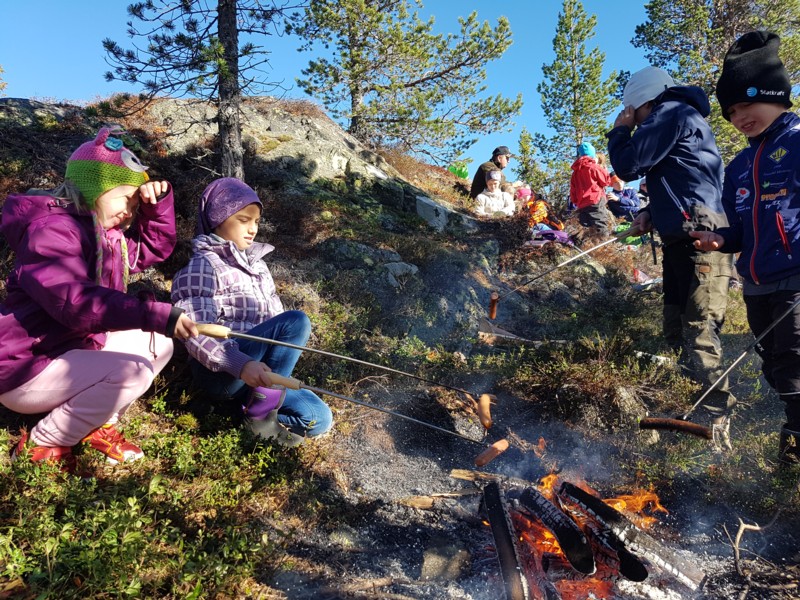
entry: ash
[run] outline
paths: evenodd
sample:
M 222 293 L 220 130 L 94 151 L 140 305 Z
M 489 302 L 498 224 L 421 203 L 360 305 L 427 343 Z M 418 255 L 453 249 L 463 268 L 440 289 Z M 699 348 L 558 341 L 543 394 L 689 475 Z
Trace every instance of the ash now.
M 343 402 L 335 405 L 337 425 L 331 436 L 317 442 L 322 462 L 315 471 L 323 480 L 320 502 L 337 517 L 303 534 L 288 547 L 293 567 L 277 574 L 271 584 L 288 599 L 387 598 L 498 600 L 506 597 L 490 528 L 483 522 L 480 510 L 480 483 L 451 477 L 452 469 L 478 471 L 473 462 L 483 447 L 403 419 Z M 582 432 L 560 423 L 542 423 L 526 402 L 500 395 L 493 409 L 494 425 L 486 438 L 476 416 L 438 404 L 424 388 L 373 388 L 353 395 L 359 399 L 486 443 L 508 436 L 513 447 L 479 471 L 535 483 L 553 471 L 564 481 L 586 480 L 594 489 L 613 488 L 613 482 L 628 481 L 623 460 L 598 436 L 588 439 Z M 614 598 L 663 600 L 739 597 L 743 581 L 736 575 L 731 544 L 722 527 L 735 534 L 737 517 L 709 501 L 710 490 L 686 482 L 676 485 L 675 496 L 666 505 L 671 513 L 648 532 L 681 558 L 703 570 L 709 578 L 701 591 L 691 592 L 672 577 L 649 565 L 650 576 L 643 582 L 616 581 Z M 792 598 L 791 593 L 752 589 L 747 598 Z M 459 382 L 469 390 L 492 390 L 492 381 Z M 541 438 L 547 439 L 547 450 L 540 456 L 529 450 Z M 796 537 L 783 543 L 797 544 Z M 783 546 L 775 554 L 787 553 Z M 420 509 L 419 500 L 429 503 Z

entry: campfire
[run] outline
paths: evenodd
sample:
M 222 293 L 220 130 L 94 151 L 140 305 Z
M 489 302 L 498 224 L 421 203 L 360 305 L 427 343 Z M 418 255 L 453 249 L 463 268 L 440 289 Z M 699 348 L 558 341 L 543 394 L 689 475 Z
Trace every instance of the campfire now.
M 657 519 L 653 513 L 666 512 L 653 492 L 644 491 L 616 498 L 602 499 L 584 483 L 559 482 L 555 474 L 542 479 L 540 485 L 525 485 L 517 480 L 510 482 L 489 481 L 483 488 L 482 509 L 492 531 L 508 600 L 616 598 L 616 582 L 621 579 L 637 582 L 645 581 L 654 571 L 667 573 L 692 592 L 702 588 L 706 575 L 677 556 L 646 531 Z

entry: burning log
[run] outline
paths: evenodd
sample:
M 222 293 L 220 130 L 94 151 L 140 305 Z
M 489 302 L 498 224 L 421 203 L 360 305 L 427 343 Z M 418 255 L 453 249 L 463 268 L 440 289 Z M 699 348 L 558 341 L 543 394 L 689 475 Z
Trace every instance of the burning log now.
M 595 541 L 599 548 L 596 549 L 595 556 L 599 563 L 606 565 L 626 579 L 636 582 L 644 581 L 649 575 L 645 564 L 628 550 L 611 531 L 592 519 L 585 519 L 584 526 L 589 532 L 588 538 Z
M 506 592 L 507 600 L 529 600 L 530 596 L 526 579 L 522 574 L 513 531 L 513 526 L 499 486 L 496 482 L 490 482 L 483 488 L 483 506 L 493 534 Z
M 543 552 L 541 556 L 541 564 L 543 570 L 551 581 L 578 580 L 583 579 L 584 576 L 576 571 L 566 557 L 560 554 L 552 552 Z
M 519 535 L 520 543 L 518 550 L 525 575 L 532 583 L 534 591 L 539 591 L 535 595 L 537 599 L 552 600 L 561 600 L 562 596 L 554 583 L 548 578 L 543 562 L 543 554 L 537 547 L 536 541 L 542 538 L 545 533 L 545 528 L 539 521 L 530 519 L 516 510 L 512 515 L 512 523 Z M 563 558 L 564 562 L 571 573 L 577 577 L 579 574 L 571 566 L 567 560 Z M 562 553 L 558 556 L 563 557 Z
M 634 553 L 646 559 L 677 578 L 683 584 L 694 592 L 702 587 L 706 578 L 704 573 L 685 563 L 651 536 L 644 532 L 621 513 L 593 495 L 568 482 L 563 482 L 558 493 L 560 498 L 599 522 L 618 538 L 620 542 Z
M 517 509 L 539 520 L 556 538 L 563 553 L 575 569 L 581 573 L 588 575 L 595 573 L 596 565 L 591 547 L 583 533 L 577 525 L 570 517 L 541 494 L 538 490 L 528 487 L 519 496 Z

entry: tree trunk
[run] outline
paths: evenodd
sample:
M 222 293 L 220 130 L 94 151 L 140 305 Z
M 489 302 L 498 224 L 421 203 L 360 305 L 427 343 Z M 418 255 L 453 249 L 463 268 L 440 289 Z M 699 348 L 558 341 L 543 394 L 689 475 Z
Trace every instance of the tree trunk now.
M 219 141 L 219 148 L 221 156 L 221 171 L 224 176 L 244 180 L 243 153 L 240 114 L 241 97 L 239 83 L 237 8 L 237 0 L 218 0 L 218 35 L 223 48 L 224 64 L 220 65 L 218 113 Z

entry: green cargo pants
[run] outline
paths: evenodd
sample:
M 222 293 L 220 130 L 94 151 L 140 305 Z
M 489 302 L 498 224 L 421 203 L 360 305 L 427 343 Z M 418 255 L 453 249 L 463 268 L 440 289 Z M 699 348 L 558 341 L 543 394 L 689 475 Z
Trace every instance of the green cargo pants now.
M 722 350 L 719 334 L 724 322 L 728 299 L 729 282 L 732 274 L 733 255 L 716 252 L 702 252 L 695 249 L 690 242 L 681 242 L 664 247 L 663 258 L 663 285 L 664 295 L 663 328 L 666 341 L 680 356 L 680 363 L 686 374 L 702 386 L 703 393 L 717 380 L 726 368 L 722 363 Z M 737 401 L 729 391 L 727 376 L 709 395 L 701 406 L 711 417 L 728 414 Z

